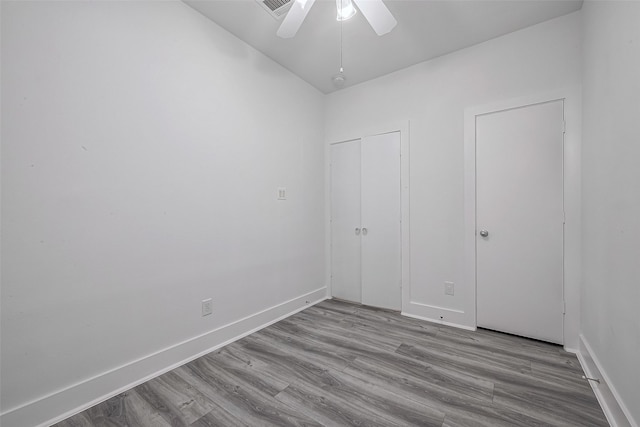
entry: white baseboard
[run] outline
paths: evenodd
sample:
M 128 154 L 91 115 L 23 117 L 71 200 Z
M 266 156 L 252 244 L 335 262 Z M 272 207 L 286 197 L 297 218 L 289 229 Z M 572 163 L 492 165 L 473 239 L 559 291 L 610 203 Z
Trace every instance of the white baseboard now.
M 56 423 L 127 390 L 261 329 L 328 298 L 326 288 L 323 287 L 222 326 L 206 333 L 192 338 L 108 371 L 0 414 L 0 426 L 23 427 L 44 427 Z
M 474 331 L 476 330 L 476 326 L 468 323 L 468 317 L 464 311 L 431 305 L 424 304 L 413 301 L 409 303 L 409 307 L 403 307 L 401 314 L 405 316 L 438 324 Z
M 569 347 L 565 345 L 564 347 L 563 345 L 564 350 L 569 353 L 576 354 L 574 355 L 578 356 L 579 350 L 575 348 L 571 347 Z
M 590 378 L 596 378 L 600 382 L 589 381 L 596 397 L 605 415 L 611 426 L 616 427 L 638 427 L 638 425 L 633 419 L 610 380 L 595 354 L 584 336 L 585 335 L 579 334 L 579 349 L 577 352 L 578 359 L 586 376 Z

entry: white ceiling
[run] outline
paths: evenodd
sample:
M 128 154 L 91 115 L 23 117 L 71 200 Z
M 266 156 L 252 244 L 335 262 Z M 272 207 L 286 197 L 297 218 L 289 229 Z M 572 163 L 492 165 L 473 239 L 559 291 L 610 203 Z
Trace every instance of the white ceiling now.
M 417 63 L 497 37 L 580 9 L 583 0 L 385 0 L 386 5 L 398 21 L 398 25 L 388 34 L 380 37 L 376 35 L 361 13 L 343 24 L 343 61 L 347 87 L 384 75 Z M 334 0 L 317 0 L 296 36 L 291 39 L 281 39 L 275 35 L 282 20 L 275 20 L 254 0 L 182 0 L 216 23 L 297 75 L 326 94 L 337 90 L 331 79 L 340 69 L 340 24 L 336 19 L 336 4 Z

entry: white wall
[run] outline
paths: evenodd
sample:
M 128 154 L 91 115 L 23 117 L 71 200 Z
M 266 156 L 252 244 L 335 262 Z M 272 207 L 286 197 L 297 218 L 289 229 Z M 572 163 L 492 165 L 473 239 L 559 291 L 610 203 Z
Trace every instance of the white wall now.
M 638 163 L 640 155 L 640 2 L 585 2 L 583 9 L 584 46 L 583 109 L 583 242 L 582 337 L 591 349 L 593 358 L 598 361 L 600 372 L 625 410 L 628 420 L 636 425 L 640 422 L 640 371 L 638 364 L 640 349 L 640 170 Z
M 566 100 L 567 188 L 567 245 L 565 285 L 567 304 L 565 327 L 565 346 L 577 349 L 580 267 L 579 165 L 580 117 L 580 16 L 577 12 L 394 73 L 329 95 L 326 104 L 326 142 L 331 144 L 381 124 L 410 120 L 410 236 L 411 240 L 410 295 L 412 303 L 402 309 L 407 313 L 433 319 L 443 316 L 446 321 L 470 327 L 475 326 L 473 284 L 464 281 L 464 113 L 466 108 L 558 90 L 569 95 Z M 444 281 L 455 281 L 455 297 L 444 295 Z
M 31 425 L 120 387 L 230 338 L 226 335 L 206 335 L 222 326 L 257 313 L 261 322 L 273 319 L 260 312 L 294 299 L 281 307 L 290 310 L 324 294 L 324 192 L 323 97 L 319 92 L 180 2 L 2 2 L 2 408 L 4 425 Z M 200 316 L 201 299 L 213 297 L 213 316 Z M 276 188 L 286 185 L 289 200 L 276 202 Z M 256 323 L 244 322 L 233 334 L 244 332 Z M 175 349 L 192 345 L 194 336 L 198 343 L 181 353 Z M 115 379 L 110 370 L 128 373 Z

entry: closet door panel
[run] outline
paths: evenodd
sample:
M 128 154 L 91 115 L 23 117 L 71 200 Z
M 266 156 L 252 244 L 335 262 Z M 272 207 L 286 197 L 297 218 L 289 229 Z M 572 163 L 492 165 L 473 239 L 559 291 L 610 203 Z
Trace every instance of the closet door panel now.
M 362 304 L 397 310 L 401 310 L 401 231 L 400 132 L 364 137 L 361 144 L 361 176 L 362 274 Z
M 361 233 L 360 229 L 361 207 L 361 173 L 360 166 L 361 162 L 360 139 L 331 145 L 331 285 L 333 297 L 355 302 L 361 302 Z

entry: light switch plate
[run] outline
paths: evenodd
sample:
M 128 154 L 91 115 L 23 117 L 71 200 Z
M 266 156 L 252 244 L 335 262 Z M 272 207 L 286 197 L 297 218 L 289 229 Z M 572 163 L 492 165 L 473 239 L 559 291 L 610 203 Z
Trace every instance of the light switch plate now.
M 277 192 L 278 196 L 277 199 L 280 200 L 286 200 L 286 188 L 284 187 L 278 187 Z

